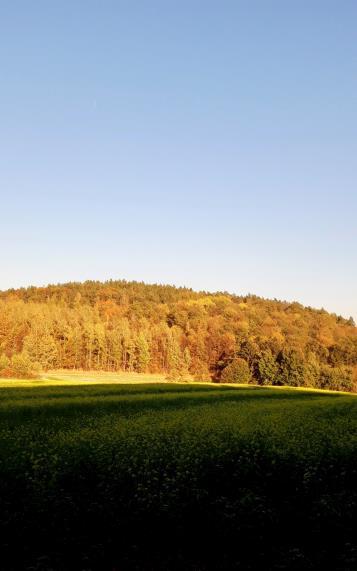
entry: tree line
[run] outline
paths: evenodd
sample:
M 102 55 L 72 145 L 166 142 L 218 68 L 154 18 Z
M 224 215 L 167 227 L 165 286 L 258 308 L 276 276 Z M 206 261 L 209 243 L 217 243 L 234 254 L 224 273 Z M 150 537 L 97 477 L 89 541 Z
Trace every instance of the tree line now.
M 75 369 L 164 373 L 168 378 L 181 379 L 212 380 L 216 382 L 252 382 L 263 384 L 302 386 L 348 390 L 355 390 L 357 382 L 357 329 L 353 320 L 294 303 L 263 299 L 253 295 L 237 296 L 224 292 L 196 292 L 187 288 L 122 281 L 71 283 L 38 288 L 34 287 L 0 292 L 0 377 L 29 377 L 51 369 Z

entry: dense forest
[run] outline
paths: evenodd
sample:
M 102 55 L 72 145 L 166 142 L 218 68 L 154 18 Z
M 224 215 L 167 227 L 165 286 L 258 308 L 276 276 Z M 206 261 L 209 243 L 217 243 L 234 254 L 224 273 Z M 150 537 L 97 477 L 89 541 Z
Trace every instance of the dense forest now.
M 122 281 L 88 282 L 25 288 L 0 292 L 0 377 L 29 377 L 54 368 L 164 373 L 168 378 L 205 380 L 314 387 L 347 390 L 357 390 L 357 329 L 353 320 L 293 303 L 262 299 L 253 295 L 238 296 L 223 292 L 214 293 L 196 292 L 187 288 Z

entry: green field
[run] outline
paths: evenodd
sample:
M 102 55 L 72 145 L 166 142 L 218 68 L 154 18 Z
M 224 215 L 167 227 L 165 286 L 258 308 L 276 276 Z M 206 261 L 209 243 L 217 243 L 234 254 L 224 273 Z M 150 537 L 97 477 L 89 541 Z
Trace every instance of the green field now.
M 125 384 L 104 379 L 100 385 L 89 378 L 87 384 L 71 383 L 70 379 L 56 377 L 47 381 L 21 382 L 4 381 L 0 389 L 0 519 L 1 569 L 126 571 L 130 570 L 305 569 L 357 570 L 357 397 L 352 395 L 283 389 L 184 384 Z

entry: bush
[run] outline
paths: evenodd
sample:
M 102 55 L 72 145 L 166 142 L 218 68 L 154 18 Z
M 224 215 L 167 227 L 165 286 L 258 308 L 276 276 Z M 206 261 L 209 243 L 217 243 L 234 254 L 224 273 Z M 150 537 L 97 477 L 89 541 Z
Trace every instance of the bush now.
M 235 358 L 223 371 L 221 377 L 221 382 L 230 383 L 247 383 L 251 382 L 252 378 L 251 372 L 247 362 L 242 358 Z
M 204 363 L 200 362 L 195 366 L 194 371 L 194 380 L 200 382 L 209 382 L 213 379 L 212 378 L 209 371 L 207 365 Z
M 4 376 L 3 373 L 8 370 L 10 363 L 10 362 L 9 358 L 5 355 L 0 355 L 0 376 Z
M 320 371 L 320 377 L 319 382 L 320 388 L 334 390 L 352 391 L 354 386 L 353 377 L 353 372 L 351 368 L 342 366 L 338 367 L 332 367 L 328 365 L 322 365 Z
M 38 364 L 31 361 L 31 360 L 27 353 L 23 352 L 22 353 L 13 355 L 11 362 L 11 367 L 10 367 L 14 377 L 21 378 L 35 378 L 39 375 L 40 368 Z

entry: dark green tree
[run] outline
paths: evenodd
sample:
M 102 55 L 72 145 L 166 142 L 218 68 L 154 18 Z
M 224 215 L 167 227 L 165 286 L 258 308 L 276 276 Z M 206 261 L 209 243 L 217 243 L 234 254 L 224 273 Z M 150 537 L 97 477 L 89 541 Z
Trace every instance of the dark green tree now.
M 257 374 L 259 383 L 263 385 L 275 385 L 278 379 L 279 366 L 272 352 L 268 349 L 262 353 L 258 361 L 257 366 Z
M 247 362 L 242 358 L 238 357 L 233 360 L 223 371 L 221 377 L 221 382 L 228 383 L 243 383 L 243 384 L 251 382 L 252 376 L 250 368 Z
M 297 386 L 304 386 L 304 360 L 303 355 L 299 352 L 295 350 L 289 350 L 281 352 L 278 359 L 279 365 L 278 383 L 282 385 Z

